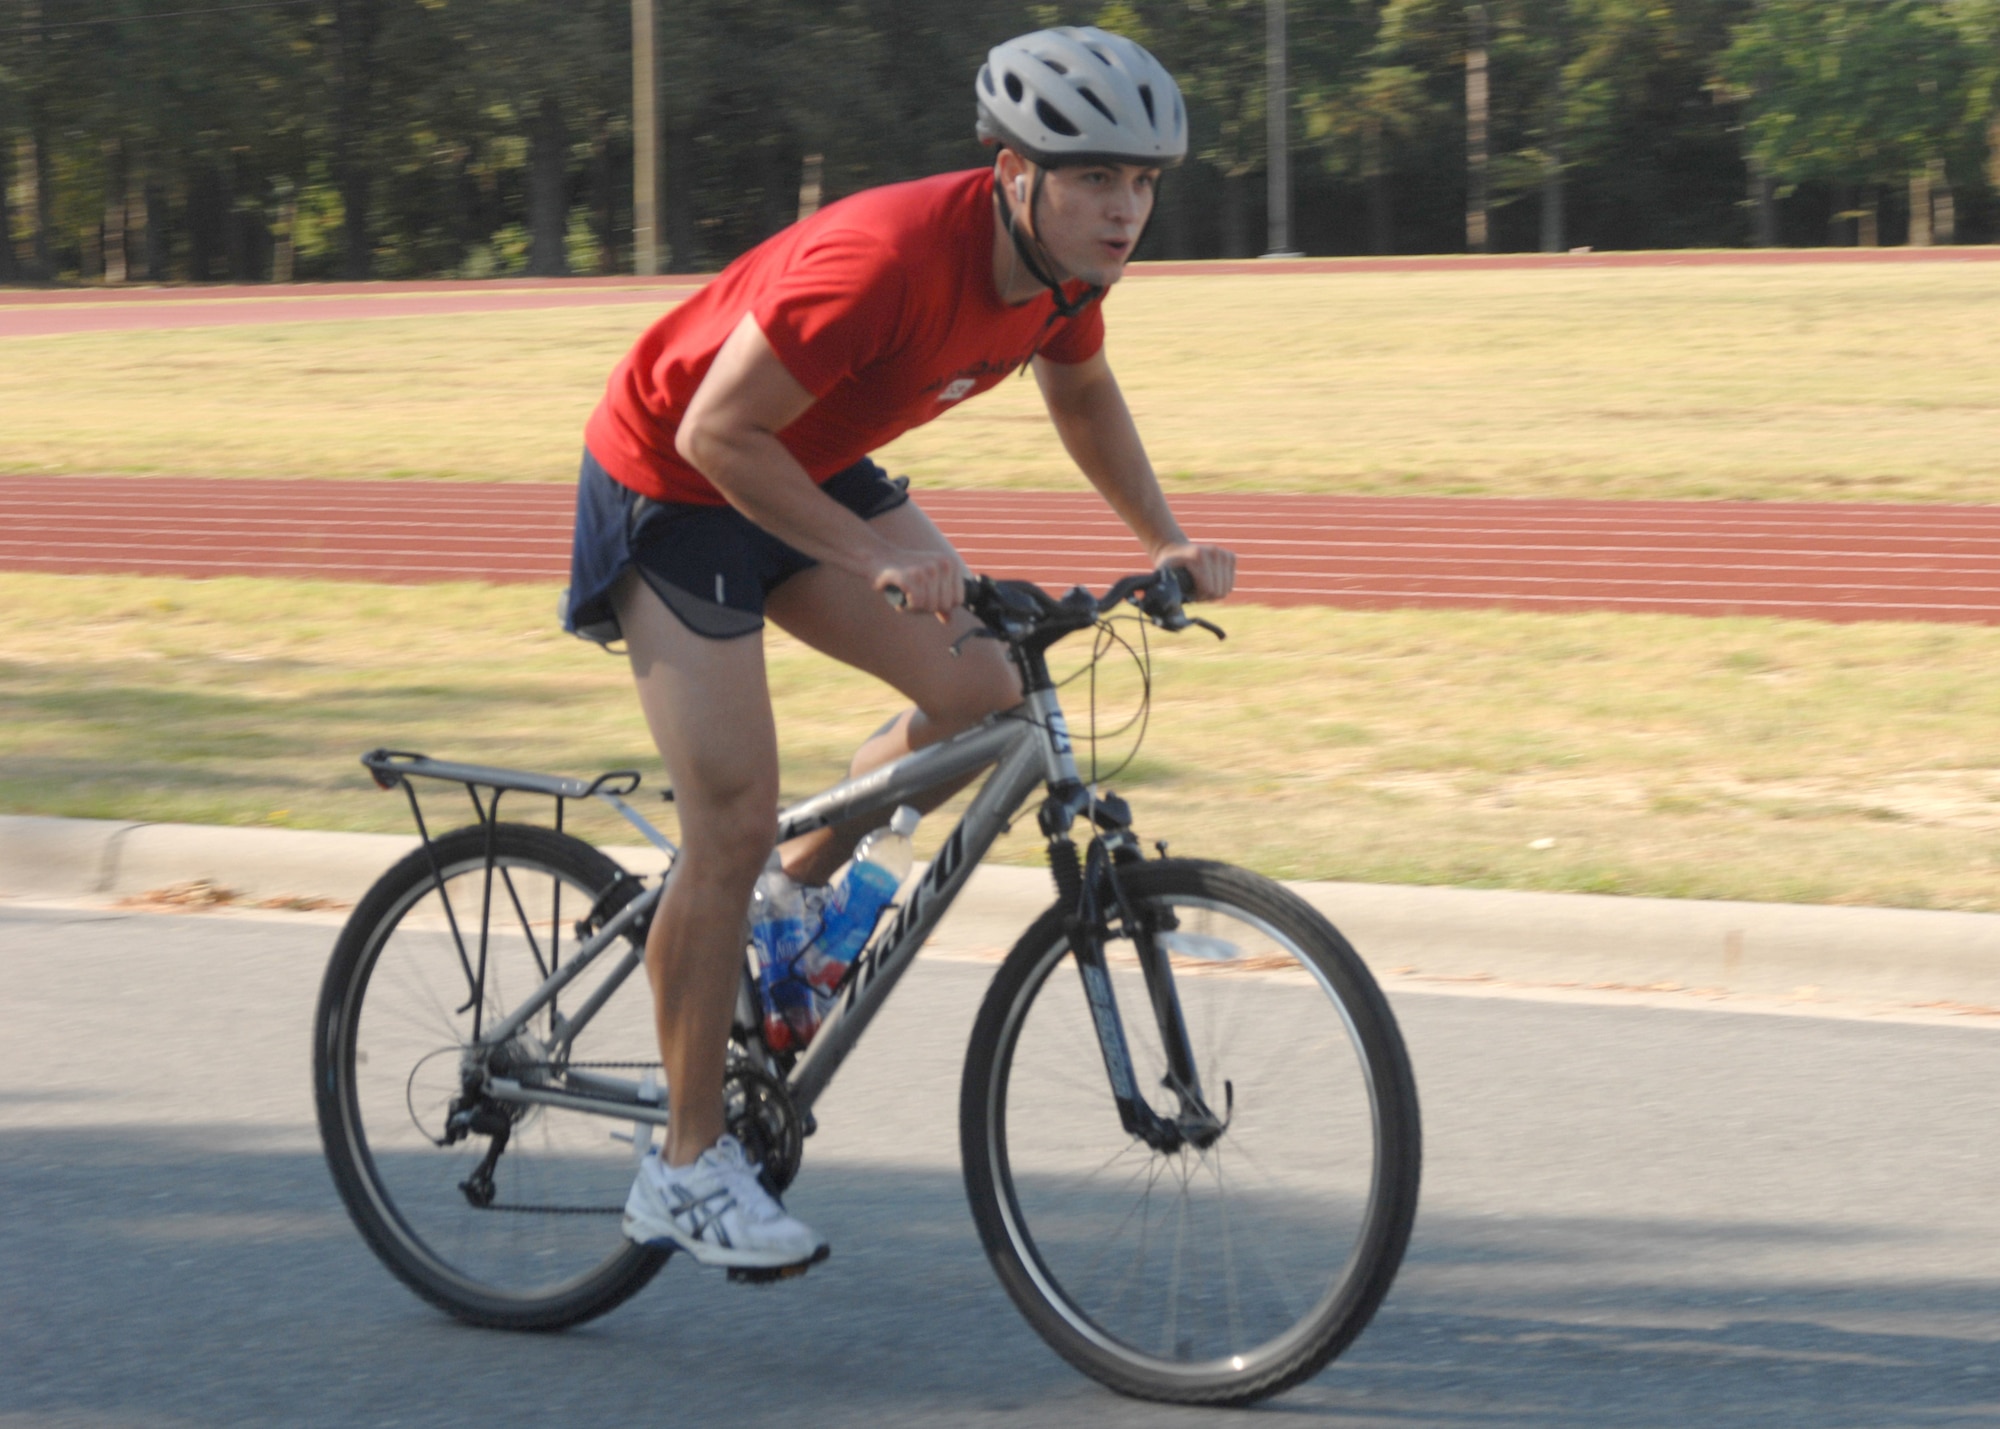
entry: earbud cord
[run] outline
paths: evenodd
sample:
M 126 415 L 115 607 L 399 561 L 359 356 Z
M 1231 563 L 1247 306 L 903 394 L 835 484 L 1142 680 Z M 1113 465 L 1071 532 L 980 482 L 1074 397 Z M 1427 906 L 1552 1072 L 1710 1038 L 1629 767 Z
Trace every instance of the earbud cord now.
M 1057 315 L 1066 319 L 1074 319 L 1102 294 L 1103 288 L 1090 284 L 1079 298 L 1072 300 L 1064 293 L 1061 282 L 1051 276 L 1022 234 L 1019 223 L 1019 212 L 1004 196 L 1004 186 L 996 182 L 994 186 L 995 201 L 1005 214 L 1007 230 L 1019 261 L 1050 290 Z M 1045 172 L 1038 167 L 1028 200 L 1031 215 L 1039 198 Z M 1035 238 L 1034 245 L 1040 247 L 1040 239 Z M 1010 264 L 1010 286 L 1013 269 Z
M 1012 292 L 1013 283 L 1018 273 L 1020 260 L 1018 244 L 1010 244 L 1009 255 L 1009 265 L 1006 278 L 1002 286 L 1001 297 L 1004 304 L 1007 300 L 1007 295 Z M 999 197 L 996 184 L 996 202 Z

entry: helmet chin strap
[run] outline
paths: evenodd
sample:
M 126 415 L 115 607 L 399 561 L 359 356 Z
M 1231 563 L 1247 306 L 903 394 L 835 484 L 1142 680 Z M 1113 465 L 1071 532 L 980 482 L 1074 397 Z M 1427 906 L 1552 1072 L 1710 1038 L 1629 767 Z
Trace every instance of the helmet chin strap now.
M 1022 263 L 1034 277 L 1050 290 L 1058 317 L 1074 319 L 1104 292 L 1103 286 L 1092 284 L 1075 300 L 1068 299 L 1060 280 L 1050 274 L 1058 266 L 1037 236 L 1024 236 L 1019 221 L 1019 212 L 1005 196 L 1005 187 L 996 177 L 994 196 L 1005 215 L 1007 232 Z M 1031 220 L 1042 191 L 1046 170 L 1037 164 L 1028 199 Z

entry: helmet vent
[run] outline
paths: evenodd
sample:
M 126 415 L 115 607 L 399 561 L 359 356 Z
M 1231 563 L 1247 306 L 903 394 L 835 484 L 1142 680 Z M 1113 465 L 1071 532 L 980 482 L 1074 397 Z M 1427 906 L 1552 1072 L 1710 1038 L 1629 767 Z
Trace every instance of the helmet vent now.
M 975 82 L 976 132 L 983 143 L 1002 143 L 1043 169 L 1081 163 L 1166 168 L 1184 162 L 1188 153 L 1188 110 L 1179 85 L 1154 55 L 1129 37 L 1086 25 L 1056 26 L 1019 36 L 991 48 Z M 1103 14 L 1125 14 L 1133 6 L 1098 6 Z M 1070 7 L 1028 6 L 1035 12 Z
M 1038 97 L 1035 103 L 1035 111 L 1041 122 L 1054 132 L 1065 137 L 1078 137 L 1081 132 L 1078 127 L 1045 100 Z

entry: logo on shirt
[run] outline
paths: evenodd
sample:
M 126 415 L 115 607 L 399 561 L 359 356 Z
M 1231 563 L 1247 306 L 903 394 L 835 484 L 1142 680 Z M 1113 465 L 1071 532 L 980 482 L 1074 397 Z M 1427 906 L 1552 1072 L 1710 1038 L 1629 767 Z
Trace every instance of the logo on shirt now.
M 1032 357 L 1032 353 L 1010 361 L 996 361 L 983 359 L 962 367 L 949 378 L 939 378 L 926 385 L 921 391 L 937 393 L 936 400 L 940 404 L 958 401 L 971 394 L 981 380 L 988 377 L 1003 377 L 1021 368 Z

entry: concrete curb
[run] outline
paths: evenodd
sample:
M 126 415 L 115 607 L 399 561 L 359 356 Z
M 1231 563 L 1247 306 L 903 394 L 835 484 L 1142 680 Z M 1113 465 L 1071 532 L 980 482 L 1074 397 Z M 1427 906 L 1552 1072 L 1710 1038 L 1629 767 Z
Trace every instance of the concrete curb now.
M 202 879 L 252 898 L 316 896 L 354 902 L 389 865 L 418 844 L 416 837 L 0 815 L 0 896 L 66 897 L 131 895 Z
M 1375 968 L 1444 979 L 1669 989 L 1706 989 L 1764 996 L 1812 995 L 2000 1008 L 2000 915 L 1884 909 L 1693 901 L 1339 883 L 1295 883 L 1288 886 L 1332 920 Z M 417 845 L 415 837 L 11 816 L 0 816 L 0 897 L 115 899 L 203 878 L 247 898 L 324 897 L 351 904 L 395 860 Z M 1003 952 L 1053 896 L 1046 872 L 1037 869 L 990 866 L 980 869 L 937 937 L 940 943 L 961 951 Z M 657 873 L 665 860 L 652 848 L 615 846 L 606 850 L 636 872 Z

